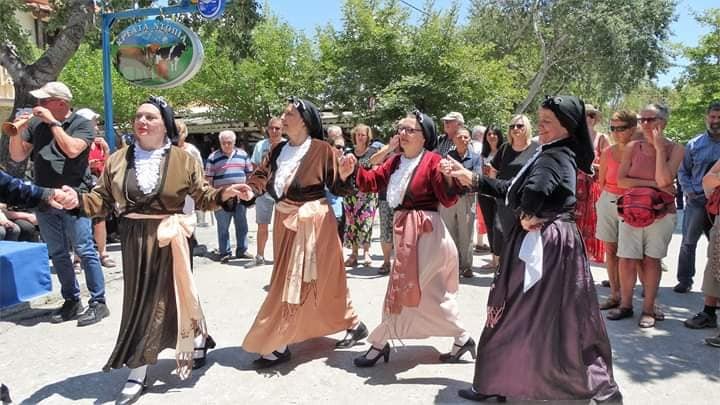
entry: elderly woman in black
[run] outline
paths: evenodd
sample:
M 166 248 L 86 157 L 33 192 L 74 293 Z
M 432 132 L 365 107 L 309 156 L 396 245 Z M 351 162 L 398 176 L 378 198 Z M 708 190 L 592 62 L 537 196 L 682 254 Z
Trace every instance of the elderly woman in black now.
M 504 400 L 506 396 L 521 399 L 544 400 L 593 399 L 597 401 L 620 400 L 621 396 L 613 378 L 610 342 L 601 317 L 594 286 L 582 240 L 574 220 L 576 171 L 592 172 L 593 150 L 586 123 L 584 103 L 574 96 L 560 96 L 546 99 L 539 110 L 539 133 L 541 146 L 537 152 L 511 181 L 496 180 L 470 173 L 448 159 L 441 163 L 443 170 L 480 192 L 506 198 L 508 205 L 520 214 L 510 231 L 488 300 L 487 321 L 479 343 L 473 387 L 458 391 L 461 397 L 476 401 L 483 401 L 493 398 Z

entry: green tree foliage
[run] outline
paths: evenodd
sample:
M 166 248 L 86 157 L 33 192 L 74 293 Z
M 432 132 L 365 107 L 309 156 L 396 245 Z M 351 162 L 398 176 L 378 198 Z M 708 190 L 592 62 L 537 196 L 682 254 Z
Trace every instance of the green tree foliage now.
M 668 38 L 676 0 L 474 0 L 467 34 L 474 42 L 492 45 L 494 58 L 506 57 L 509 67 L 521 75 L 522 86 L 527 89 L 523 100 L 518 102 L 516 111 L 521 112 L 538 103 L 545 93 L 571 92 L 599 103 L 630 91 L 643 79 L 652 79 L 667 67 L 665 42 Z
M 683 53 L 689 62 L 686 72 L 677 83 L 674 94 L 671 98 L 672 114 L 669 126 L 681 139 L 688 140 L 694 136 L 705 131 L 705 124 L 704 119 L 709 103 L 714 100 L 720 100 L 720 8 L 707 10 L 704 14 L 697 17 L 698 21 L 710 28 L 710 32 L 700 39 L 697 46 L 683 49 Z
M 320 32 L 318 41 L 321 53 L 321 65 L 326 91 L 320 96 L 337 111 L 353 111 L 359 119 L 384 129 L 407 112 L 416 107 L 437 118 L 451 110 L 462 111 L 470 121 L 499 122 L 506 119 L 513 101 L 522 94 L 516 90 L 515 74 L 507 68 L 503 58 L 490 58 L 487 46 L 467 41 L 458 26 L 456 6 L 440 14 L 427 7 L 425 17 L 417 24 L 413 24 L 408 13 L 395 1 L 347 0 L 343 8 L 343 29 L 338 31 L 328 26 Z
M 192 82 L 201 83 L 194 94 L 202 99 L 202 103 L 211 106 L 215 117 L 236 120 L 249 120 L 262 127 L 270 116 L 279 114 L 286 97 L 294 94 L 314 98 L 321 92 L 321 82 L 317 68 L 317 56 L 311 40 L 296 31 L 273 15 L 269 15 L 251 31 L 252 42 L 248 51 L 254 56 L 234 62 L 231 50 L 216 45 L 218 41 L 210 41 L 206 54 L 206 60 L 201 71 Z

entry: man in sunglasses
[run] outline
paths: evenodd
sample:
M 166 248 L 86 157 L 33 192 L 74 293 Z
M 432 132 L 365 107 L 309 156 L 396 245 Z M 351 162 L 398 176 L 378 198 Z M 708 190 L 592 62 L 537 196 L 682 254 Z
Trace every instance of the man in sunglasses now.
M 702 234 L 709 238 L 709 232 L 712 226 L 705 208 L 707 200 L 703 191 L 702 178 L 720 157 L 720 101 L 715 101 L 708 106 L 706 118 L 707 131 L 698 135 L 688 142 L 684 158 L 679 170 L 678 179 L 686 197 L 682 228 L 683 236 L 678 260 L 677 275 L 678 284 L 672 289 L 678 293 L 686 293 L 691 290 L 695 273 L 695 253 L 698 240 Z M 697 326 L 704 323 L 700 322 Z
M 463 127 L 465 122 L 462 114 L 458 112 L 450 112 L 442 118 L 443 124 L 443 128 L 445 132 L 438 140 L 437 146 L 434 151 L 441 155 L 442 157 L 446 157 L 449 152 L 455 149 L 454 139 L 459 129 Z
M 257 230 L 257 246 L 255 259 L 245 265 L 246 269 L 265 264 L 264 252 L 267 241 L 269 237 L 269 226 L 272 221 L 273 210 L 275 204 L 274 199 L 265 193 L 257 197 L 255 202 Z M 269 155 L 272 148 L 283 140 L 282 133 L 283 128 L 282 121 L 277 117 L 271 117 L 267 124 L 266 131 L 266 138 L 257 143 L 254 148 L 251 160 L 254 167 L 258 167 Z
M 91 144 L 95 137 L 95 127 L 91 121 L 73 112 L 71 108 L 72 93 L 66 85 L 60 82 L 50 82 L 40 88 L 29 93 L 39 101 L 32 111 L 32 118 L 21 134 L 10 138 L 9 145 L 10 156 L 13 161 L 20 162 L 30 157 L 34 160 L 34 181 L 42 187 L 59 188 L 65 185 L 87 192 L 93 184 L 88 159 Z M 58 323 L 78 318 L 77 326 L 84 326 L 96 323 L 110 314 L 105 302 L 105 284 L 99 256 L 94 246 L 91 219 L 60 209 L 48 208 L 39 210 L 36 215 L 42 237 L 46 244 L 60 283 L 64 304 L 51 314 L 51 322 Z M 85 312 L 80 300 L 80 290 L 68 249 L 69 244 L 81 258 L 87 287 L 90 292 L 89 306 Z

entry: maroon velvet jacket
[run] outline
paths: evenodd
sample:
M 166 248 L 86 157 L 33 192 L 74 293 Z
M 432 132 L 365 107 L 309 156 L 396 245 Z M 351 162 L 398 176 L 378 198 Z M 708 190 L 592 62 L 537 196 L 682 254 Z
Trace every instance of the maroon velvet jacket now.
M 440 155 L 426 150 L 411 179 L 402 202 L 398 209 L 437 211 L 439 202 L 448 208 L 457 202 L 459 188 L 455 181 L 450 187 L 439 169 Z M 387 160 L 380 166 L 373 169 L 358 168 L 355 181 L 359 191 L 376 193 L 386 189 L 392 174 L 399 166 L 401 155 L 397 154 Z

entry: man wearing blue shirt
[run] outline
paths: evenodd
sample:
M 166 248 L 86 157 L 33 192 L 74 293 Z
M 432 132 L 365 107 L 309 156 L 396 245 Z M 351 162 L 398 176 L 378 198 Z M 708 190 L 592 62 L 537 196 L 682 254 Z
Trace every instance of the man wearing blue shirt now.
M 475 193 L 464 191 L 455 205 L 448 208 L 440 205 L 439 212 L 445 224 L 457 247 L 459 259 L 459 274 L 466 278 L 473 277 L 472 264 L 473 260 L 472 243 L 473 228 L 475 223 L 475 204 L 476 198 Z M 467 169 L 477 173 L 482 172 L 482 162 L 481 155 L 470 148 L 470 132 L 465 128 L 460 128 L 453 138 L 454 148 L 449 151 L 447 157 L 459 162 Z
M 679 170 L 678 177 L 680 184 L 686 195 L 686 202 L 682 227 L 683 238 L 679 255 L 677 277 L 678 283 L 673 290 L 678 293 L 686 293 L 691 290 L 695 273 L 695 256 L 696 246 L 701 234 L 709 235 L 709 231 L 712 226 L 705 208 L 707 200 L 704 194 L 702 184 L 702 178 L 712 166 L 720 157 L 720 102 L 716 101 L 709 105 L 706 117 L 707 131 L 690 140 L 685 149 L 685 156 Z

